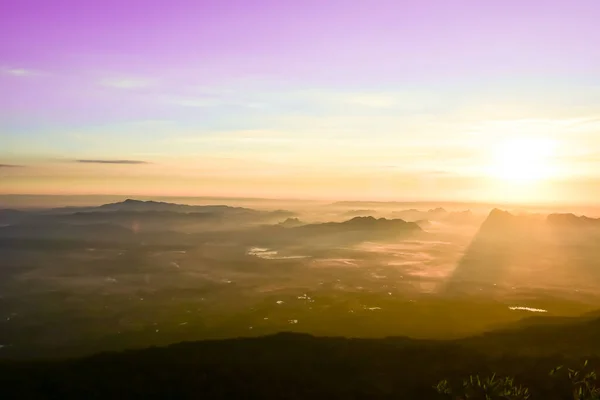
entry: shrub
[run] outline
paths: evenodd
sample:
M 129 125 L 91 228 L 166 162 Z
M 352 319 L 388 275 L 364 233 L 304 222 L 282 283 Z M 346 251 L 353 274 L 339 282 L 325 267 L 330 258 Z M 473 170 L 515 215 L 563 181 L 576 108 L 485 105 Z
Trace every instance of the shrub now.
M 441 380 L 434 388 L 438 393 L 447 396 L 455 400 L 464 400 L 468 399 L 477 400 L 525 400 L 530 399 L 530 393 L 529 389 L 521 385 L 515 385 L 513 377 L 497 377 L 494 373 L 491 377 L 483 378 L 478 375 L 472 375 L 462 381 L 462 384 L 458 386 L 452 386 L 448 380 Z M 569 390 L 572 395 L 572 400 L 600 400 L 600 387 L 597 385 L 598 379 L 596 372 L 588 368 L 588 363 L 586 360 L 582 368 L 578 370 L 569 368 L 565 370 L 562 365 L 551 370 L 549 375 L 557 379 L 562 379 L 563 382 L 557 382 L 570 386 Z

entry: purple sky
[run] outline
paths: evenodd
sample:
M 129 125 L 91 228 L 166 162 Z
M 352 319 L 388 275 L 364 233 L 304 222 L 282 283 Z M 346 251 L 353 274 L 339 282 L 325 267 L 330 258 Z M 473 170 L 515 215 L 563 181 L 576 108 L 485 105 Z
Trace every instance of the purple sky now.
M 500 73 L 544 74 L 568 72 L 577 73 L 592 73 L 598 61 L 598 19 L 600 3 L 594 0 L 559 1 L 555 0 L 448 1 L 385 1 L 311 1 L 236 1 L 218 0 L 214 1 L 74 0 L 33 1 L 29 0 L 3 0 L 0 4 L 2 17 L 0 51 L 3 64 L 25 65 L 51 71 L 112 70 L 135 70 L 141 73 L 161 71 L 176 75 L 202 66 L 226 79 L 228 74 L 275 74 L 290 79 L 330 79 L 340 75 L 331 70 L 340 67 L 342 77 L 376 81 L 383 78 L 401 81 L 408 79 L 430 79 L 432 74 L 461 77 L 466 73 Z M 369 73 L 385 74 L 368 78 Z
M 410 144 L 411 132 L 399 129 L 391 119 L 403 117 L 402 126 L 409 126 L 424 113 L 432 117 L 428 124 L 444 119 L 448 124 L 431 135 L 431 146 L 458 130 L 449 126 L 469 113 L 469 122 L 484 124 L 491 108 L 504 118 L 525 118 L 542 119 L 560 109 L 565 118 L 596 118 L 600 99 L 600 0 L 420 0 L 406 1 L 368 0 L 189 1 L 111 0 L 0 0 L 0 165 L 44 158 L 130 158 L 142 153 L 177 156 L 190 148 L 165 150 L 165 136 L 189 142 L 191 136 L 200 141 L 216 132 L 268 131 L 294 138 L 319 136 L 323 130 L 348 135 L 347 128 L 364 127 L 362 132 Z M 207 146 L 229 156 L 239 148 L 225 150 L 217 138 Z M 102 145 L 118 136 L 121 147 Z M 129 128 L 153 125 L 152 131 Z M 465 125 L 463 131 L 476 129 Z
M 600 2 L 593 0 L 559 1 L 555 0 L 449 1 L 338 1 L 228 1 L 58 0 L 3 0 L 0 4 L 0 57 L 0 67 L 17 68 L 56 75 L 56 79 L 25 83 L 16 80 L 0 82 L 4 91 L 11 94 L 0 99 L 3 114 L 14 126 L 31 120 L 31 112 L 39 112 L 41 123 L 96 122 L 94 116 L 145 118 L 149 114 L 161 113 L 170 116 L 169 111 L 152 106 L 148 96 L 123 99 L 125 108 L 138 115 L 123 115 L 123 107 L 114 107 L 114 99 L 89 83 L 107 76 L 142 77 L 163 85 L 157 91 L 182 93 L 194 85 L 215 85 L 260 79 L 296 86 L 378 90 L 409 85 L 475 85 L 536 80 L 580 80 L 584 82 L 596 78 L 600 59 L 600 36 L 597 22 L 600 15 Z M 73 114 L 74 109 L 82 111 L 76 118 Z

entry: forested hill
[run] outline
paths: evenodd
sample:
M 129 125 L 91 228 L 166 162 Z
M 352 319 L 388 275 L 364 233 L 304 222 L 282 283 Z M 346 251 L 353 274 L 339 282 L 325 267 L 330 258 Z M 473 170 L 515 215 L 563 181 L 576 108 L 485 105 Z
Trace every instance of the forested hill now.
M 471 373 L 509 375 L 530 388 L 533 399 L 567 399 L 570 394 L 567 381 L 550 379 L 548 371 L 559 364 L 578 365 L 583 360 L 569 355 L 553 354 L 548 348 L 548 354 L 526 355 L 519 351 L 501 356 L 495 355 L 492 336 L 473 346 L 468 342 L 416 341 L 405 338 L 373 339 L 319 338 L 302 334 L 283 333 L 266 337 L 180 343 L 169 347 L 101 354 L 80 359 L 62 361 L 6 362 L 0 364 L 0 390 L 5 398 L 107 399 L 111 398 L 258 399 L 431 399 L 445 398 L 434 391 L 432 386 L 444 378 L 457 381 Z M 591 366 L 599 366 L 600 359 L 589 356 Z

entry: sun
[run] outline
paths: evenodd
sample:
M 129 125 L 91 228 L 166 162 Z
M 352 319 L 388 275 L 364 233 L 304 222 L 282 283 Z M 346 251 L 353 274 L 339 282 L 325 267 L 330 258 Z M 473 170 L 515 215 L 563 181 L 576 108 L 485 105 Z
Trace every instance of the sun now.
M 554 172 L 551 157 L 553 154 L 555 145 L 552 141 L 539 138 L 515 138 L 499 143 L 492 151 L 489 170 L 489 175 L 500 180 L 516 183 L 530 183 L 545 180 L 552 177 Z

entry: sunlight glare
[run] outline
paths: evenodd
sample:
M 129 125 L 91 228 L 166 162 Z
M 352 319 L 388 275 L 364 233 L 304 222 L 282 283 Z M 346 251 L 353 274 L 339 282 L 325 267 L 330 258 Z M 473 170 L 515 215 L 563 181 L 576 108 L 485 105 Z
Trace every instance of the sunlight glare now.
M 508 140 L 502 143 L 496 148 L 493 151 L 490 169 L 491 176 L 502 180 L 517 183 L 527 183 L 551 178 L 554 174 L 550 159 L 554 152 L 555 144 L 553 141 L 542 139 L 522 138 Z

